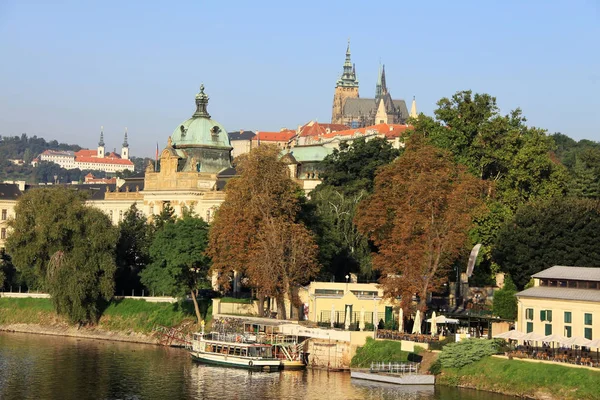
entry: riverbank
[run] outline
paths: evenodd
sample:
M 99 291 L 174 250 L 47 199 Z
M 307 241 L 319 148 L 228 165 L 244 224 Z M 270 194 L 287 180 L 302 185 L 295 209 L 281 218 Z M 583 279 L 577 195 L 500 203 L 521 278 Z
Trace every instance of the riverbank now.
M 192 305 L 185 303 L 150 303 L 143 300 L 124 299 L 111 301 L 107 307 L 96 325 L 84 326 L 79 326 L 71 324 L 64 318 L 56 314 L 50 299 L 41 299 L 27 298 L 23 299 L 9 298 L 0 298 L 0 331 L 4 331 L 75 337 L 128 342 L 156 344 L 158 340 L 153 334 L 154 328 L 158 326 L 174 327 L 185 326 L 184 331 L 188 333 L 196 330 L 196 320 Z M 212 317 L 210 304 L 206 304 L 203 308 L 205 318 L 208 324 Z
M 486 357 L 481 360 L 460 368 L 444 368 L 437 378 L 437 384 L 481 390 L 509 395 L 542 400 L 590 400 L 599 398 L 598 387 L 600 380 L 600 372 L 583 369 L 578 369 L 562 366 L 503 359 L 492 357 Z

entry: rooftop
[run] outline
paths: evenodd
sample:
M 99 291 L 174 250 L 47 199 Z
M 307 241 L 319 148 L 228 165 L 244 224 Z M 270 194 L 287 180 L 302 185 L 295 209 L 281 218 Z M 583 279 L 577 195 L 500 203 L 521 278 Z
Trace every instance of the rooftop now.
M 534 278 L 541 279 L 577 280 L 590 281 L 595 281 L 600 282 L 600 268 L 565 266 L 554 266 L 544 270 L 531 276 Z
M 594 290 L 558 287 L 547 287 L 535 286 L 520 292 L 515 295 L 518 297 L 539 298 L 543 298 L 565 300 L 572 300 L 585 301 L 600 302 L 600 290 Z

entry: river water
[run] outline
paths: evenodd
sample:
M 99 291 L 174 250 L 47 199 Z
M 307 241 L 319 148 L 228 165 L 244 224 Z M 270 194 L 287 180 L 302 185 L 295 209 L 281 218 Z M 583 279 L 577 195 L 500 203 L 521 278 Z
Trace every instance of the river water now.
M 362 399 L 377 400 L 407 399 L 432 400 L 503 400 L 511 398 L 490 393 L 442 387 L 405 387 L 352 380 L 348 373 L 336 373 L 316 370 L 298 371 L 285 371 L 278 373 L 249 372 L 244 370 L 207 366 L 193 362 L 185 350 L 147 345 L 83 339 L 0 332 L 0 400 L 33 399 L 37 400 L 136 399 L 228 399 L 237 400 L 285 399 L 344 400 Z

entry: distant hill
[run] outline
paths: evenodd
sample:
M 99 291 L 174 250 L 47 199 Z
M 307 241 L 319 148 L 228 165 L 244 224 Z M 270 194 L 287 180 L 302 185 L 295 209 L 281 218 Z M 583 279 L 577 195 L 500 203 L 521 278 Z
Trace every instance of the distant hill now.
M 47 183 L 54 182 L 54 177 L 61 182 L 83 181 L 84 176 L 91 172 L 98 178 L 106 177 L 106 173 L 102 171 L 81 170 L 77 169 L 66 170 L 51 162 L 42 162 L 36 167 L 31 166 L 31 161 L 46 150 L 63 150 L 78 151 L 82 149 L 79 145 L 62 143 L 55 140 L 47 141 L 36 136 L 28 137 L 25 133 L 20 136 L 0 136 L 0 181 L 11 180 L 24 180 L 30 183 Z M 135 172 L 142 172 L 151 159 L 131 157 L 135 168 Z M 9 160 L 23 160 L 23 165 L 17 165 Z

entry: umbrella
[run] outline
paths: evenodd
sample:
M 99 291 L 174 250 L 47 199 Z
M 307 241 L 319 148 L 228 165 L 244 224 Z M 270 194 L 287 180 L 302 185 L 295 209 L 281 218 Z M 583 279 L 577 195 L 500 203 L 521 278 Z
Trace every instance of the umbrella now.
M 400 307 L 399 314 L 399 332 L 403 332 L 403 309 L 404 308 Z
M 570 339 L 563 336 L 555 334 L 545 336 L 540 339 L 541 341 L 546 342 L 550 342 L 554 343 L 563 344 L 565 343 Z
M 589 348 L 590 347 L 600 348 L 600 337 L 599 339 L 594 340 L 589 344 Z
M 346 305 L 345 326 L 345 330 L 349 330 L 351 317 L 350 306 L 348 305 Z
M 509 330 L 509 331 L 498 334 L 493 336 L 495 338 L 499 338 L 511 340 L 521 340 L 525 334 L 519 331 L 515 330 Z
M 437 312 L 433 311 L 431 319 L 431 334 L 432 336 L 436 334 L 437 330 L 437 324 L 436 313 Z
M 330 323 L 330 327 L 332 328 L 334 327 L 335 313 L 335 307 L 333 303 L 331 307 Z
M 364 305 L 361 309 L 360 316 L 360 320 L 359 327 L 360 331 L 363 331 L 365 328 L 365 312 Z
M 420 310 L 417 310 L 413 326 L 412 333 L 415 334 L 421 334 L 421 315 Z
M 435 317 L 435 320 L 436 324 L 458 324 L 460 320 L 456 319 L 448 318 L 442 315 Z M 428 322 L 432 322 L 432 318 L 431 318 L 426 321 Z
M 582 337 L 576 336 L 575 336 L 566 340 L 563 344 L 573 346 L 583 346 L 587 347 L 591 346 L 592 342 L 591 340 Z
M 519 338 L 519 340 L 536 341 L 542 340 L 544 337 L 543 335 L 535 333 L 536 332 L 532 332 L 525 334 L 523 337 Z

